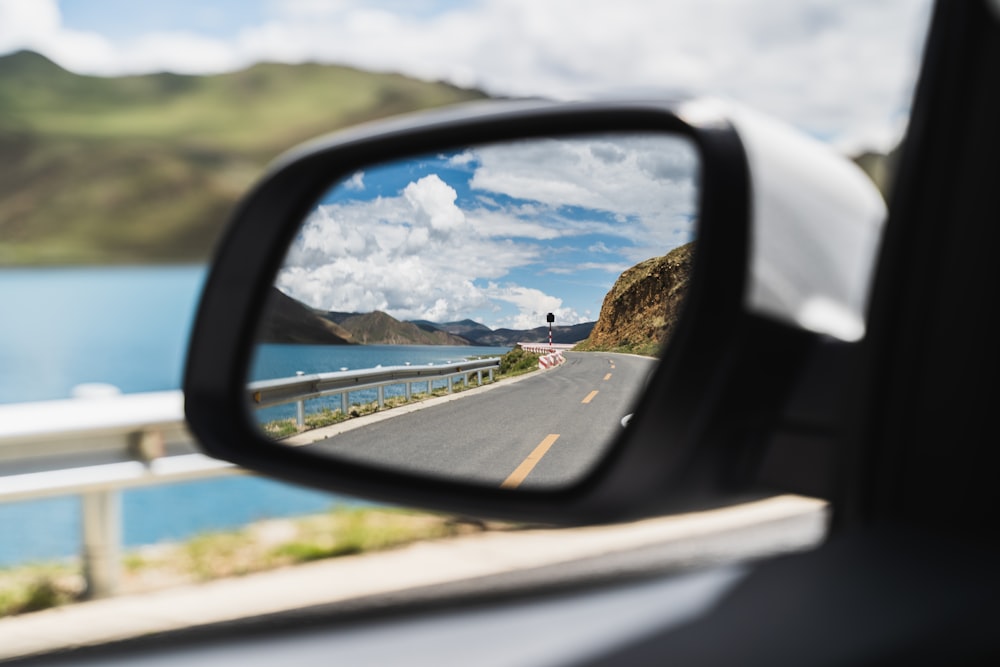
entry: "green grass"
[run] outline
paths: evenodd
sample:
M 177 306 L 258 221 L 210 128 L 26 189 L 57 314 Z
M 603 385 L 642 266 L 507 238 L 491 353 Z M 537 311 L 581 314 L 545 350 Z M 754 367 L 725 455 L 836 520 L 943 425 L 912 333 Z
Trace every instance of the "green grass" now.
M 288 561 L 296 563 L 387 549 L 421 540 L 441 538 L 458 534 L 461 529 L 458 524 L 429 515 L 422 515 L 404 510 L 382 510 L 378 512 L 363 508 L 343 508 L 335 511 L 333 521 L 323 520 L 303 520 L 300 524 L 300 534 L 297 539 L 273 549 L 270 555 L 279 562 Z
M 0 617 L 36 611 L 74 602 L 82 597 L 84 592 L 83 583 L 78 566 L 61 563 L 32 564 L 0 570 Z
M 501 359 L 499 372 L 501 377 L 510 377 L 537 370 L 538 366 L 539 354 L 525 351 L 519 347 L 515 347 L 510 351 L 502 356 Z
M 262 522 L 239 530 L 206 533 L 174 545 L 162 545 L 125 554 L 122 560 L 124 587 L 132 592 L 241 575 L 322 559 L 385 550 L 424 540 L 438 539 L 505 526 L 462 521 L 452 517 L 394 508 L 370 507 L 335 507 L 326 513 L 294 519 Z M 0 617 L 40 610 L 74 602 L 82 598 L 84 592 L 79 563 L 27 565 L 0 570 Z M 267 534 L 277 525 L 281 539 L 275 540 Z

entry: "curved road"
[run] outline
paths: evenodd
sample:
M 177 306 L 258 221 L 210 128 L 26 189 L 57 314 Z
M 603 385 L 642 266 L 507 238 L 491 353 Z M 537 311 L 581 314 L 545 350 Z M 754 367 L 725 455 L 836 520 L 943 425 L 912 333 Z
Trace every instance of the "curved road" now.
M 558 488 L 580 479 L 606 450 L 610 442 L 621 430 L 620 418 L 631 412 L 634 398 L 657 360 L 614 353 L 569 353 L 563 365 L 512 381 L 457 395 L 455 399 L 361 427 L 305 446 L 337 457 L 449 478 L 507 487 Z

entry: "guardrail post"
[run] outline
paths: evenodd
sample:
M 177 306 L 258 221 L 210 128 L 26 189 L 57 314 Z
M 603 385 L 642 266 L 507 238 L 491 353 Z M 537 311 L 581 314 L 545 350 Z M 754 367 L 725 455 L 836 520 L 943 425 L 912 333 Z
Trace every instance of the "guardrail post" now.
M 345 391 L 341 393 L 341 410 L 343 415 L 346 416 L 348 415 L 348 410 L 349 392 Z
M 412 396 L 412 382 L 407 382 L 406 384 L 405 382 L 406 392 L 406 401 L 408 402 L 411 400 Z
M 296 403 L 296 410 L 297 408 L 296 418 L 297 424 L 299 428 L 303 428 L 305 424 L 304 423 L 304 401 L 299 399 Z M 301 371 L 296 371 L 296 376 L 303 376 L 305 372 Z
M 379 409 L 384 408 L 384 386 L 380 384 L 377 388 L 377 400 Z
M 491 367 L 489 370 L 489 380 L 491 383 L 494 382 L 494 368 Z
M 483 382 L 482 375 L 482 370 L 480 369 L 481 370 L 477 370 L 477 384 L 478 386 L 482 386 Z
M 449 375 L 447 378 L 447 391 L 449 394 L 453 393 L 453 381 L 454 377 Z
M 119 492 L 111 490 L 85 492 L 81 497 L 83 544 L 83 558 L 84 574 L 87 586 L 86 596 L 91 599 L 110 597 L 118 592 L 119 584 L 121 545 L 122 540 L 121 501 Z

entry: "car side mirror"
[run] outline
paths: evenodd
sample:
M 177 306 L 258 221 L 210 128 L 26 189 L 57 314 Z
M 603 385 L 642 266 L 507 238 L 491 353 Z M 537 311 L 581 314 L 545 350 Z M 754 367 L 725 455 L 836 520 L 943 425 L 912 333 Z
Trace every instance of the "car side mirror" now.
M 845 160 L 743 109 L 722 113 L 713 105 L 517 103 L 487 104 L 397 119 L 317 140 L 282 157 L 237 208 L 207 280 L 189 350 L 184 392 L 189 423 L 207 452 L 257 471 L 308 485 L 387 501 L 503 518 L 579 523 L 614 520 L 714 502 L 753 490 L 762 429 L 779 422 L 790 385 L 797 381 L 812 345 L 831 336 L 850 341 L 863 336 L 863 309 L 884 207 L 876 192 Z

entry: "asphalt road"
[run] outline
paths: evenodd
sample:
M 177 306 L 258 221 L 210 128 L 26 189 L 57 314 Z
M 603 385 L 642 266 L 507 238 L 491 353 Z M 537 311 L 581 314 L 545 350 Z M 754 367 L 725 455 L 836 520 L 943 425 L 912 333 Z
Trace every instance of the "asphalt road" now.
M 453 400 L 335 435 L 306 446 L 342 459 L 361 461 L 386 467 L 511 488 L 559 488 L 580 479 L 601 456 L 621 429 L 621 418 L 631 412 L 633 400 L 656 361 L 630 355 L 606 353 L 568 353 L 562 366 L 533 374 L 517 382 L 500 383 L 488 391 L 474 391 Z

